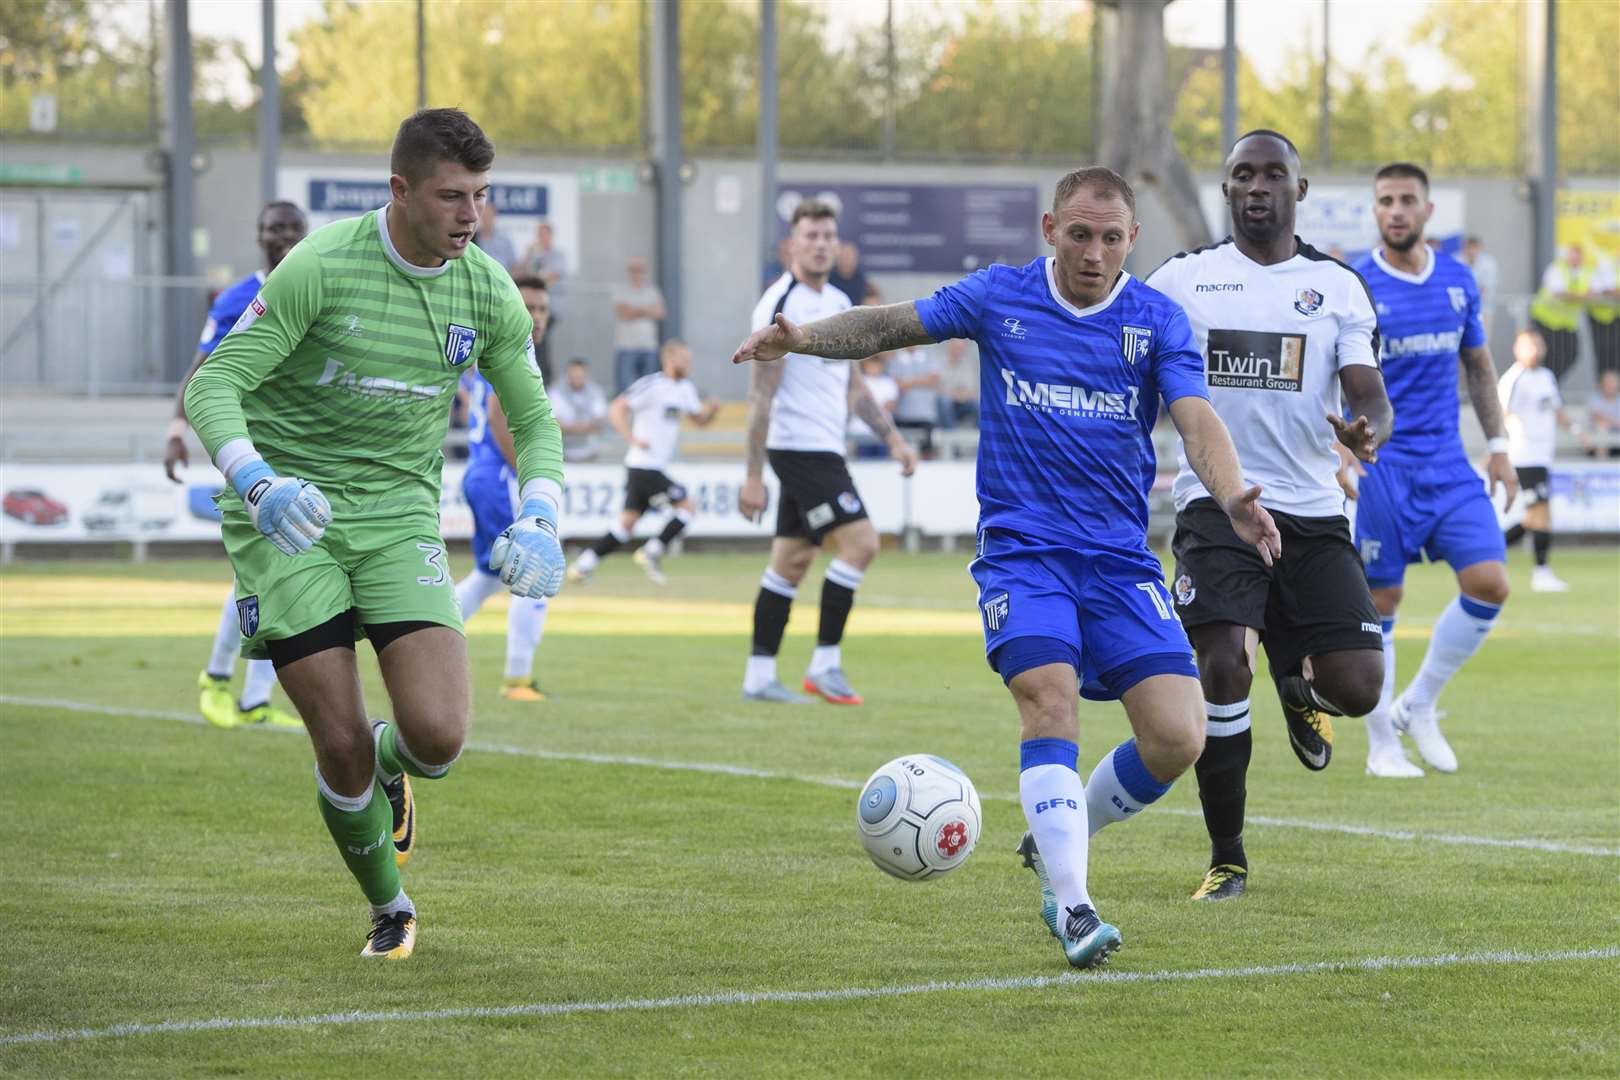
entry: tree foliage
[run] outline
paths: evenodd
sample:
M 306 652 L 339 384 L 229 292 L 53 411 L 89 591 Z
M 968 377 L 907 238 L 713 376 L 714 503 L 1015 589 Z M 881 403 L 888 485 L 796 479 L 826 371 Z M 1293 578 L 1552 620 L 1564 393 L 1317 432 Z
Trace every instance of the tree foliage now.
M 1087 5 L 966 1 L 896 9 L 895 151 L 904 156 L 1008 159 L 1085 157 L 1095 150 L 1092 15 Z M 429 0 L 425 7 L 428 102 L 466 107 L 506 147 L 636 152 L 645 142 L 644 56 L 653 12 L 642 0 Z M 1432 0 L 1405 40 L 1388 40 L 1354 67 L 1332 71 L 1332 161 L 1349 167 L 1408 157 L 1443 173 L 1511 173 L 1523 167 L 1525 7 L 1507 0 Z M 152 138 L 154 103 L 161 100 L 160 39 L 146 25 L 148 7 L 114 0 L 0 0 L 0 131 L 26 131 L 32 94 L 57 94 L 61 131 Z M 383 146 L 416 103 L 416 5 L 385 0 L 326 0 L 321 16 L 294 31 L 297 61 L 282 79 L 283 131 L 321 146 Z M 881 150 L 890 81 L 882 23 L 829 19 L 834 0 L 779 0 L 779 134 L 786 153 L 872 153 Z M 688 0 L 682 6 L 683 135 L 689 152 L 752 152 L 758 116 L 758 5 L 756 0 Z M 1620 2 L 1559 3 L 1559 140 L 1564 171 L 1620 173 L 1620 69 L 1613 52 L 1620 35 Z M 1320 58 L 1308 40 L 1275 43 L 1286 55 L 1279 75 L 1265 81 L 1240 57 L 1240 124 L 1287 130 L 1310 160 L 1318 160 Z M 1220 163 L 1221 73 L 1218 52 L 1171 49 L 1171 82 L 1181 87 L 1171 126 L 1178 146 L 1196 168 Z M 257 75 L 240 44 L 195 38 L 197 127 L 203 138 L 252 137 L 254 108 L 233 106 L 225 86 Z M 1438 88 L 1416 65 L 1437 54 L 1457 76 Z

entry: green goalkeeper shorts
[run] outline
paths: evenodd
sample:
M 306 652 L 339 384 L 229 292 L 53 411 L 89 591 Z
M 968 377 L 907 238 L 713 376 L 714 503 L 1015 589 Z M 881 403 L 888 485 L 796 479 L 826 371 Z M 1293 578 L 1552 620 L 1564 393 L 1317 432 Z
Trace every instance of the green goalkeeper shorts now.
M 222 523 L 222 536 L 236 576 L 237 608 L 243 655 L 251 659 L 268 659 L 267 642 L 293 637 L 354 608 L 358 633 L 363 636 L 365 626 L 402 621 L 426 621 L 464 630 L 435 510 L 430 512 L 335 516 L 322 538 L 311 550 L 292 557 L 279 552 L 252 524 L 244 510 L 227 510 Z

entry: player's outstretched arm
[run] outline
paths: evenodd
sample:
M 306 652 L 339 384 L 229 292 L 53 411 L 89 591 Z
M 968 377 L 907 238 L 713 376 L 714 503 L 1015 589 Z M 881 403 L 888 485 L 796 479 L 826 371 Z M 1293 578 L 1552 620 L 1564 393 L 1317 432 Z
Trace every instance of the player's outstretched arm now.
M 1204 486 L 1228 515 L 1238 536 L 1255 547 L 1267 566 L 1281 555 L 1281 538 L 1275 522 L 1258 501 L 1261 489 L 1258 485 L 1246 487 L 1237 453 L 1225 426 L 1206 398 L 1188 394 L 1173 401 L 1168 405 L 1171 418 L 1183 440 L 1188 462 Z
M 1461 352 L 1469 395 L 1475 412 L 1488 441 L 1489 453 L 1486 468 L 1489 493 L 1494 496 L 1499 484 L 1505 493 L 1504 510 L 1511 507 L 1518 494 L 1517 474 L 1508 460 L 1505 421 L 1498 389 L 1498 379 L 1488 345 L 1481 345 L 1462 348 Z
M 1356 364 L 1341 368 L 1339 373 L 1342 390 L 1350 412 L 1356 419 L 1350 422 L 1330 413 L 1326 419 L 1334 429 L 1340 443 L 1350 450 L 1358 460 L 1371 463 L 1376 461 L 1378 448 L 1388 441 L 1393 429 L 1393 411 L 1380 370 L 1370 365 Z
M 861 359 L 884 351 L 933 343 L 937 340 L 925 329 L 913 301 L 873 307 L 858 307 L 800 326 L 779 313 L 772 324 L 752 334 L 733 354 L 732 363 L 778 360 L 791 352 L 833 359 Z

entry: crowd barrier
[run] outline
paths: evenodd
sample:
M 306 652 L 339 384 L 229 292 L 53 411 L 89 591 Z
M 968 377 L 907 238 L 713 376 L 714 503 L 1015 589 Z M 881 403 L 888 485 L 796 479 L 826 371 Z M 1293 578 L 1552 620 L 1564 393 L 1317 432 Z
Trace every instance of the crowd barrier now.
M 150 544 L 218 539 L 218 512 L 212 501 L 223 485 L 220 475 L 209 466 L 188 470 L 183 484 L 170 483 L 153 463 L 100 464 L 1 464 L 0 548 L 9 560 L 18 544 L 61 544 L 117 541 L 134 543 L 139 557 Z M 877 530 L 914 541 L 922 537 L 959 538 L 973 535 L 977 514 L 972 461 L 923 461 L 911 478 L 902 477 L 893 461 L 851 462 L 850 469 Z M 759 523 L 747 521 L 736 509 L 744 469 L 737 463 L 692 462 L 673 465 L 670 474 L 689 489 L 698 511 L 687 535 L 697 538 L 768 538 L 773 532 L 777 491 L 775 478 L 767 471 L 770 508 Z M 1554 529 L 1557 533 L 1620 536 L 1620 461 L 1612 462 L 1558 462 L 1550 472 Z M 601 535 L 613 522 L 623 502 L 625 470 L 617 464 L 569 465 L 559 528 L 565 539 L 578 540 Z M 464 464 L 448 463 L 440 502 L 445 538 L 462 541 L 472 535 L 472 516 L 460 493 Z M 1168 476 L 1160 476 L 1152 502 L 1162 525 Z M 649 535 L 661 528 L 661 514 L 651 513 L 638 530 Z M 1508 524 L 1522 516 L 1522 502 L 1501 518 Z

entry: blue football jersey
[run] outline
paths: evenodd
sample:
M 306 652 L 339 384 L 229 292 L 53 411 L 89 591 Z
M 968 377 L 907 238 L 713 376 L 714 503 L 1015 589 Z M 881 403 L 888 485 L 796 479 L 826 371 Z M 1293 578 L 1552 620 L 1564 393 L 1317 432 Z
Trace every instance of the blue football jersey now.
M 492 386 L 482 374 L 475 369 L 464 373 L 461 379 L 461 388 L 467 394 L 468 410 L 468 472 L 487 469 L 497 471 L 509 467 L 497 442 L 489 430 L 489 404 L 493 394 Z
M 232 329 L 244 311 L 261 289 L 266 276 L 263 271 L 257 271 L 218 294 L 211 308 L 199 339 L 198 351 L 209 355 Z
M 1021 267 L 991 265 L 915 304 L 922 323 L 935 339 L 962 337 L 977 341 L 981 359 L 980 437 L 976 475 L 981 528 L 1005 528 L 1048 540 L 1138 553 L 1144 548 L 1148 519 L 1148 493 L 1157 471 L 1151 438 L 1161 395 L 1167 403 L 1186 396 L 1208 397 L 1203 363 L 1184 312 L 1173 301 L 1124 272 L 1106 300 L 1081 310 L 1060 296 L 1049 258 L 1041 258 Z
M 1465 453 L 1459 430 L 1458 365 L 1460 350 L 1485 344 L 1486 338 L 1480 316 L 1480 294 L 1469 266 L 1448 255 L 1431 251 L 1427 268 L 1416 276 L 1391 267 L 1377 248 L 1354 264 L 1372 292 L 1382 342 L 1381 367 L 1395 417 L 1393 435 L 1380 453 L 1380 459 L 1406 464 L 1430 463 L 1437 456 L 1462 457 Z

